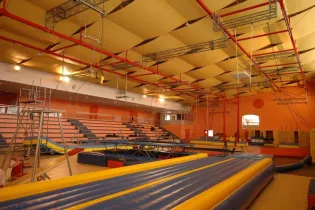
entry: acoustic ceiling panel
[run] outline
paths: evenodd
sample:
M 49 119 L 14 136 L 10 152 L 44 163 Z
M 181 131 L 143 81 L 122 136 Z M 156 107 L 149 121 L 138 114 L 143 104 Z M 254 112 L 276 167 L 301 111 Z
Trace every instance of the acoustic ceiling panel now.
M 186 72 L 194 68 L 195 67 L 181 59 L 177 58 L 172 58 L 174 59 L 170 59 L 170 60 L 159 65 L 159 71 L 165 73 L 169 75 L 178 75 Z
M 118 11 L 107 16 L 107 18 L 144 39 L 148 39 L 165 34 L 186 22 L 187 20 L 177 12 L 177 11 L 164 1 L 158 0 L 149 0 L 151 1 L 143 0 L 138 0 L 133 2 L 124 8 Z
M 185 60 L 187 62 L 196 67 L 201 67 L 217 63 L 229 57 L 228 56 L 223 50 L 222 50 L 218 49 L 216 50 L 210 51 L 194 54 L 182 56 L 181 59 Z
M 197 79 L 202 79 L 211 78 L 223 73 L 225 72 L 215 64 L 210 64 L 212 65 L 209 65 L 199 69 L 187 72 L 186 74 L 187 74 Z
M 184 0 L 166 0 L 167 3 L 171 6 L 186 19 L 189 20 L 193 20 L 201 17 L 206 15 L 205 11 L 203 10 L 197 2 L 198 1 Z
M 171 35 L 175 37 L 179 40 L 187 45 L 195 44 L 209 41 L 218 39 L 224 37 L 222 33 L 223 32 L 214 32 L 213 29 L 213 23 L 211 19 L 207 16 L 198 21 L 180 29 L 170 32 Z
M 143 55 L 145 54 L 154 53 L 162 51 L 176 48 L 185 46 L 186 45 L 174 37 L 168 34 L 165 34 L 147 43 L 137 47 L 133 48 L 133 49 Z

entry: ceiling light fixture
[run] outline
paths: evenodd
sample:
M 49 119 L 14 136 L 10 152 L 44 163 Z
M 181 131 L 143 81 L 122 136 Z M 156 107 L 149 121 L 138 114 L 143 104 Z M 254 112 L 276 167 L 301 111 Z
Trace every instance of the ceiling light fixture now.
M 165 101 L 165 99 L 163 98 L 159 98 L 159 102 L 161 102 L 161 103 Z
M 146 98 L 148 96 L 144 95 L 143 94 L 143 98 Z
M 13 70 L 20 71 L 21 67 L 19 65 L 15 65 L 14 68 L 15 69 Z
M 59 79 L 61 81 L 68 82 L 66 83 L 70 82 L 70 78 L 66 76 L 60 76 Z
M 70 78 L 66 76 L 65 76 L 63 80 L 65 82 L 70 82 Z

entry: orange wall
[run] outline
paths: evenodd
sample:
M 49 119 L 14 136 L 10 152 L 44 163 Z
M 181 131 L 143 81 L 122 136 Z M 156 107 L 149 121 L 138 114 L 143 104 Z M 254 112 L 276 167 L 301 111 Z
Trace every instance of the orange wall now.
M 158 114 L 154 114 L 150 112 L 146 112 L 132 109 L 128 108 L 123 108 L 104 106 L 99 105 L 95 104 L 85 103 L 72 101 L 72 102 L 68 100 L 52 99 L 51 101 L 50 108 L 52 109 L 65 110 L 66 112 L 66 117 L 78 117 L 77 112 L 95 113 L 104 114 L 117 115 L 121 116 L 122 121 L 128 121 L 132 118 L 130 117 L 133 116 L 135 120 L 137 117 L 140 118 L 151 118 L 153 119 L 153 123 L 157 123 L 158 119 Z M 89 117 L 92 118 L 92 116 Z
M 69 101 L 59 100 L 54 99 L 51 103 L 51 108 L 57 109 L 61 109 L 66 110 L 66 116 L 69 117 L 77 117 L 76 111 L 77 112 L 91 112 L 92 109 L 94 113 L 116 115 L 122 116 L 121 117 L 122 121 L 128 121 L 131 119 L 132 115 L 136 121 L 136 118 L 151 118 L 153 119 L 153 123 L 157 123 L 158 119 L 158 114 L 154 114 L 150 112 L 146 112 L 132 109 L 128 108 L 122 108 L 105 106 L 95 105 L 97 104 L 82 103 L 78 102 L 77 104 L 75 103 L 70 104 Z
M 275 93 L 278 97 L 281 93 L 270 92 L 252 96 L 240 98 L 240 133 L 241 137 L 244 137 L 244 131 L 241 127 L 241 119 L 242 115 L 251 114 L 258 115 L 260 118 L 260 124 L 259 129 L 264 130 L 300 130 L 309 131 L 311 126 L 304 123 L 294 114 L 292 115 L 288 106 L 284 105 L 279 105 L 274 101 Z M 207 130 L 207 118 L 206 107 L 201 106 L 196 109 L 195 105 L 192 110 L 193 114 L 193 124 L 188 126 L 178 125 L 165 125 L 164 127 L 182 137 L 185 133 L 185 129 L 190 129 L 193 139 L 199 138 L 204 135 L 204 131 Z M 304 118 L 315 128 L 315 85 L 311 84 L 308 88 L 308 104 L 295 104 L 296 112 Z M 226 131 L 227 137 L 234 136 L 237 129 L 236 125 L 237 123 L 237 109 L 236 105 L 231 105 L 227 104 L 227 109 L 231 111 L 226 116 Z M 212 108 L 209 108 L 209 114 L 208 118 L 209 124 L 209 129 L 213 129 L 216 132 L 223 132 L 223 113 L 216 114 L 212 114 Z M 303 89 L 295 87 L 291 87 L 286 89 L 287 92 L 291 94 L 299 94 L 294 97 L 304 97 L 303 93 Z M 255 108 L 252 103 L 257 99 L 263 100 L 264 104 L 262 108 Z M 214 109 L 215 112 L 222 111 L 222 109 Z
M 239 120 L 241 128 L 241 118 L 243 115 L 252 114 L 260 116 L 260 124 L 259 129 L 264 130 L 302 130 L 309 131 L 310 127 L 315 128 L 315 86 L 311 85 L 308 89 L 308 104 L 295 104 L 291 106 L 291 110 L 287 105 L 279 105 L 273 100 L 276 95 L 278 96 L 282 93 L 276 93 L 272 92 L 246 97 L 240 98 L 240 118 Z M 228 104 L 226 108 L 230 110 L 230 113 L 226 114 L 226 129 L 227 137 L 234 136 L 237 129 L 237 106 Z M 197 110 L 197 123 L 196 120 L 196 107 L 193 108 L 194 118 L 194 123 L 199 126 L 195 126 L 194 132 L 196 137 L 202 136 L 207 127 L 206 124 L 206 108 L 199 107 Z M 209 109 L 209 129 L 212 128 L 216 132 L 223 132 L 223 113 L 213 115 L 213 122 L 212 119 L 212 109 Z M 300 94 L 294 96 L 299 98 L 304 97 L 302 88 L 295 88 L 287 88 L 287 92 L 291 94 Z M 261 99 L 264 103 L 263 108 L 255 108 L 253 104 L 256 99 Z M 308 125 L 301 121 L 294 112 L 298 113 L 302 117 L 308 122 Z M 240 128 L 241 134 L 239 135 L 244 136 L 244 130 Z M 220 110 L 216 109 L 215 111 L 222 111 L 222 109 Z
M 71 117 L 78 117 L 77 112 L 94 113 L 114 115 L 118 115 L 121 116 L 122 121 L 129 121 L 133 115 L 135 121 L 137 118 L 146 119 L 152 119 L 152 123 L 158 123 L 159 119 L 159 114 L 155 113 L 154 115 L 152 112 L 141 111 L 137 109 L 127 108 L 112 107 L 108 106 L 103 106 L 96 104 L 77 102 L 69 100 L 62 100 L 52 98 L 50 104 L 50 109 L 65 110 L 66 112 L 65 116 L 70 118 Z M 13 93 L 0 91 L 0 104 L 12 105 L 16 105 L 17 94 Z M 94 116 L 85 116 L 87 118 L 91 118 Z

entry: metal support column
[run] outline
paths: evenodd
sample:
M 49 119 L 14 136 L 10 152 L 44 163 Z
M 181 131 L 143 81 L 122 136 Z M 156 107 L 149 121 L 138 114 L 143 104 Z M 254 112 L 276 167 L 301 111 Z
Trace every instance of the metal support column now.
M 36 148 L 34 162 L 33 166 L 32 177 L 31 182 L 34 182 L 35 180 L 35 178 L 36 170 L 38 166 L 38 161 L 39 163 L 38 159 L 40 154 L 41 142 L 41 134 L 43 122 L 43 116 L 44 118 L 43 110 L 40 114 L 39 124 L 37 140 L 36 144 Z
M 238 141 L 239 143 L 240 133 L 240 124 L 239 126 L 240 122 L 240 99 L 239 92 L 239 88 L 238 88 L 237 103 L 237 132 L 235 140 L 235 147 Z
M 70 163 L 68 154 L 66 144 L 65 142 L 63 130 L 60 117 L 60 113 L 57 113 L 58 120 L 61 133 L 61 135 L 64 147 L 64 152 L 66 156 L 67 163 L 70 176 L 72 176 L 72 172 Z
M 207 96 L 207 105 L 206 114 L 207 112 L 206 119 L 206 125 L 207 131 L 206 135 L 207 133 L 206 138 L 206 142 L 208 139 L 208 137 L 209 133 L 208 135 L 209 127 L 209 119 L 208 121 L 209 116 L 209 112 L 208 107 L 209 109 L 208 102 L 208 94 Z
M 225 143 L 226 139 L 226 102 L 224 98 L 223 100 L 223 140 Z

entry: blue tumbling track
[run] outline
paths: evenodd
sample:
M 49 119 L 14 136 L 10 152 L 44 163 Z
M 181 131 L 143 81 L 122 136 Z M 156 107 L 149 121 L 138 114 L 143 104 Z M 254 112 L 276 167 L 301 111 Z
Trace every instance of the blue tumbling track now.
M 90 201 L 120 192 L 178 174 L 195 169 L 199 170 L 178 177 L 178 178 L 158 183 L 142 189 L 131 192 L 124 196 L 119 196 L 115 198 L 96 203 L 85 208 L 88 209 L 170 209 L 195 196 L 254 164 L 263 158 L 243 157 L 232 159 L 225 162 L 221 162 L 230 158 L 231 157 L 210 157 L 164 167 L 112 178 L 60 189 L 40 194 L 33 195 L 7 201 L 0 203 L 0 209 L 63 209 L 75 206 Z M 269 168 L 265 173 L 272 174 L 273 167 L 271 164 Z M 205 167 L 218 162 L 221 163 L 210 167 Z M 245 192 L 251 193 L 252 188 Z M 262 180 L 258 177 L 256 181 Z M 231 202 L 235 201 L 233 197 Z M 266 175 L 260 175 L 265 177 Z

